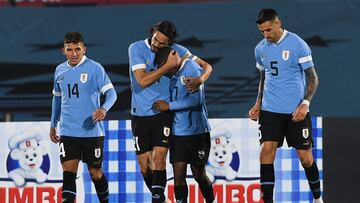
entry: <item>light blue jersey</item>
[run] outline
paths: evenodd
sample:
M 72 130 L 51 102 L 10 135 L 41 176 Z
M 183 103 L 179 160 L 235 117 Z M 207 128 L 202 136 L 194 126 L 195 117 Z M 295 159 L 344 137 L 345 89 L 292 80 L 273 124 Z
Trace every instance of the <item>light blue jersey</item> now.
M 138 69 L 146 69 L 146 73 L 147 72 L 157 69 L 156 68 L 153 63 L 155 55 L 155 52 L 152 51 L 149 43 L 149 39 L 145 39 L 132 43 L 129 47 L 129 71 L 130 75 L 132 95 L 131 104 L 131 114 L 137 116 L 150 116 L 162 113 L 152 108 L 153 103 L 158 100 L 170 101 L 170 95 L 169 91 L 170 77 L 163 76 L 156 82 L 146 88 L 142 88 L 137 82 L 133 72 Z M 188 56 L 192 55 L 189 50 L 182 46 L 174 43 L 171 47 L 179 53 L 180 57 Z
M 171 82 L 171 100 L 172 100 L 169 104 L 171 110 L 175 112 L 173 126 L 173 134 L 177 136 L 187 136 L 200 134 L 205 133 L 210 131 L 210 129 L 207 118 L 207 110 L 205 100 L 205 96 L 204 87 L 205 86 L 201 85 L 199 90 L 193 93 L 188 92 L 185 86 L 185 77 L 198 77 L 202 74 L 202 69 L 195 61 L 187 59 L 183 61 L 181 67 L 176 74 L 172 77 Z
M 102 121 L 94 123 L 92 117 L 93 112 L 100 107 L 100 94 L 104 93 L 113 88 L 113 86 L 104 69 L 100 64 L 83 56 L 83 57 L 80 63 L 74 67 L 71 67 L 67 61 L 57 66 L 55 73 L 54 80 L 53 95 L 61 97 L 61 111 L 59 127 L 60 132 L 58 133 L 61 135 L 77 137 L 91 137 L 104 136 L 104 129 Z
M 255 49 L 255 56 L 257 64 L 256 65 L 258 69 L 265 71 L 264 91 L 263 92 L 262 105 L 261 109 L 269 112 L 290 114 L 294 112 L 296 108 L 302 101 L 304 96 L 305 96 L 306 86 L 304 70 L 314 66 L 311 54 L 311 50 L 304 40 L 295 34 L 284 30 L 283 34 L 277 43 L 270 43 L 265 39 L 259 42 Z

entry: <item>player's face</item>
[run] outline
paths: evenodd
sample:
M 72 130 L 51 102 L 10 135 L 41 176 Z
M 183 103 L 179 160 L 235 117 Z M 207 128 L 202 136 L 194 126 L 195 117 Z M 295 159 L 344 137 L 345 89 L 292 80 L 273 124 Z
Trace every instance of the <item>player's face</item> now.
M 176 56 L 177 61 L 175 66 L 169 70 L 169 72 L 172 76 L 173 75 L 180 69 L 182 61 L 180 56 L 175 50 L 173 54 L 177 55 Z
M 263 35 L 269 42 L 274 43 L 278 41 L 280 39 L 281 35 L 281 24 L 279 20 L 277 19 L 270 21 L 266 21 L 263 23 L 258 25 L 259 30 Z
M 169 42 L 169 38 L 165 35 L 162 33 L 158 31 L 155 31 L 152 36 L 151 41 L 151 50 L 155 52 L 156 52 L 161 48 L 167 46 Z
M 80 43 L 65 43 L 64 45 L 63 52 L 69 62 L 70 65 L 72 66 L 76 66 L 81 60 L 85 53 L 86 49 L 86 48 L 83 43 L 79 42 Z

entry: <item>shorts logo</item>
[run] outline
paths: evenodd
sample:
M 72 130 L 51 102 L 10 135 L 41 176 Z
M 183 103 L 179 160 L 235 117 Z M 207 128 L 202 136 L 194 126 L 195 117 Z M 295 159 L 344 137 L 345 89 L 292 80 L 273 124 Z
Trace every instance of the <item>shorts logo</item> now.
M 285 61 L 289 59 L 289 54 L 290 52 L 288 50 L 284 50 L 282 53 L 282 59 L 285 60 Z
M 262 138 L 262 134 L 260 129 L 261 125 L 259 123 L 258 128 L 258 132 L 259 140 L 263 139 Z
M 309 136 L 309 131 L 306 127 L 306 129 L 302 129 L 302 135 L 306 140 Z
M 99 158 L 101 155 L 101 150 L 102 149 L 99 148 L 95 149 L 94 153 L 95 152 L 94 154 L 96 158 Z
M 182 85 L 185 85 L 185 76 L 181 76 L 180 79 Z
M 163 132 L 163 133 L 167 138 L 170 134 L 170 128 L 168 127 L 164 127 Z
M 205 151 L 203 150 L 199 150 L 198 153 L 198 158 L 201 160 L 205 158 Z
M 88 78 L 88 74 L 86 73 L 82 73 L 80 76 L 80 80 L 83 84 L 84 83 L 86 82 Z

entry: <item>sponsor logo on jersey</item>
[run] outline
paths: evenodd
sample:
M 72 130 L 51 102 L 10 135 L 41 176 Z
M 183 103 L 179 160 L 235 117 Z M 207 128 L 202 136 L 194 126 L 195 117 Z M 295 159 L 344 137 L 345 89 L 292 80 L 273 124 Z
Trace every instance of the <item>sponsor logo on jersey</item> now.
M 282 53 L 282 59 L 286 61 L 287 60 L 289 59 L 289 54 L 291 53 L 287 50 L 284 50 Z
M 82 73 L 80 76 L 80 80 L 83 84 L 84 83 L 86 82 L 88 78 L 88 74 L 86 73 Z

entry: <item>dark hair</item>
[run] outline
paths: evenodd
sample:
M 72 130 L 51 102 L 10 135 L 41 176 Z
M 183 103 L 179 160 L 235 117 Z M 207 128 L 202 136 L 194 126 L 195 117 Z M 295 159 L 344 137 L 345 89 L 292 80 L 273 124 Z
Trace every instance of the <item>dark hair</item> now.
M 150 28 L 150 34 L 152 35 L 155 31 L 159 31 L 160 32 L 169 38 L 169 42 L 170 46 L 174 41 L 175 43 L 175 38 L 178 36 L 177 31 L 175 26 L 172 22 L 168 21 L 161 21 Z
M 84 43 L 83 37 L 81 33 L 79 32 L 69 32 L 65 35 L 64 40 L 64 44 L 67 43 L 73 43 L 75 44 L 80 43 Z
M 267 21 L 271 21 L 277 18 L 278 17 L 277 13 L 274 9 L 268 8 L 267 9 L 263 9 L 259 12 L 257 21 L 256 22 L 257 24 L 261 24 Z
M 166 46 L 161 48 L 156 52 L 154 60 L 154 65 L 158 67 L 158 68 L 164 65 L 167 61 L 168 57 L 170 53 L 173 49 L 170 47 Z

